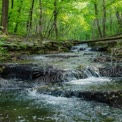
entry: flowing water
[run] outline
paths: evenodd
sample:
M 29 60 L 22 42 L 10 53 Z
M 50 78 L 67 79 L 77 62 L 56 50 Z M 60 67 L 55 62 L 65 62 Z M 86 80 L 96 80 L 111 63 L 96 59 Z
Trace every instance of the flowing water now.
M 1 83 L 0 96 L 0 122 L 122 122 L 122 112 L 121 108 L 117 108 L 101 103 L 93 101 L 87 101 L 83 99 L 74 97 L 68 98 L 61 96 L 54 96 L 50 94 L 50 90 L 54 89 L 67 90 L 71 90 L 78 91 L 76 90 L 85 91 L 98 91 L 121 90 L 122 88 L 122 78 L 118 78 L 102 77 L 99 76 L 99 72 L 96 71 L 98 70 L 94 70 L 94 74 L 88 70 L 83 71 L 86 73 L 88 77 L 83 79 L 81 79 L 71 78 L 71 82 L 64 82 L 63 84 L 59 85 L 47 85 L 41 86 L 38 84 L 33 85 L 33 87 L 21 87 L 23 83 L 23 81 L 17 81 L 17 83 L 16 84 L 16 79 L 12 79 L 6 80 L 0 79 Z M 97 63 L 92 62 L 92 59 L 98 55 L 101 55 L 101 53 L 87 51 L 88 48 L 85 44 L 85 51 L 68 53 L 51 54 L 43 55 L 32 56 L 26 57 L 26 61 L 26 62 L 37 63 L 43 65 L 52 65 L 57 68 L 60 69 L 66 70 L 71 70 L 75 69 L 79 67 L 95 67 L 95 68 L 103 65 L 104 64 Z M 42 90 L 44 92 L 38 92 L 38 90 Z M 105 63 L 106 66 L 108 64 L 106 63 Z M 18 85 L 19 82 L 21 85 Z M 21 62 L 25 62 L 25 60 Z M 83 49 L 83 46 L 79 46 L 82 47 Z M 25 57 L 22 58 L 25 59 Z M 28 85 L 27 83 L 26 86 Z

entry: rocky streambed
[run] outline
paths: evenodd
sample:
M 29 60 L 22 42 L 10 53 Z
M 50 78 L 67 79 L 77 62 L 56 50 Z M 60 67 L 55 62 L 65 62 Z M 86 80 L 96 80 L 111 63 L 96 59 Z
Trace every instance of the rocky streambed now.
M 1 75 L 0 84 L 1 97 L 0 108 L 1 111 L 0 116 L 1 121 L 25 121 L 34 122 L 32 121 L 55 122 L 57 121 L 62 122 L 74 122 L 96 121 L 98 118 L 98 121 L 110 121 L 121 122 L 122 114 L 121 108 L 122 106 L 122 67 L 120 62 L 116 64 L 116 62 L 111 65 L 111 59 L 108 66 L 108 61 L 102 63 L 98 61 L 93 61 L 98 57 L 108 57 L 109 55 L 102 53 L 90 51 L 83 51 L 79 52 L 52 54 L 25 56 L 21 56 L 21 61 L 14 63 L 4 63 L 0 65 L 0 77 Z M 23 114 L 20 112 L 24 110 L 25 111 Z M 11 114 L 15 113 L 12 118 Z M 8 114 L 6 119 L 5 114 Z M 13 103 L 16 103 L 14 107 Z M 6 103 L 8 105 L 5 107 Z
M 64 83 L 74 81 L 72 80 L 86 79 L 90 77 L 94 77 L 98 78 L 103 77 L 122 77 L 122 67 L 119 66 L 98 68 L 97 71 L 93 68 L 81 68 L 74 70 L 69 70 L 57 69 L 52 66 L 45 66 L 47 67 L 40 66 L 36 64 L 2 64 L 1 67 L 3 68 L 0 75 L 1 75 L 2 78 L 7 79 L 15 79 L 17 83 L 16 82 L 16 86 L 18 85 L 19 88 L 32 88 L 33 90 L 34 85 L 37 84 L 40 86 L 47 85 L 52 85 L 52 86 L 56 84 L 58 87 L 58 84 L 63 86 Z M 58 96 L 71 97 L 73 96 L 83 98 L 87 100 L 96 100 L 96 101 L 108 103 L 108 104 L 116 106 L 122 106 L 122 91 L 118 89 L 110 91 L 87 91 L 83 92 L 82 90 L 80 91 L 75 89 L 75 92 L 73 89 L 67 90 L 65 87 L 65 90 L 62 86 L 59 90 L 57 88 L 52 90 L 53 89 L 47 90 L 45 86 L 45 89 L 41 89 L 41 87 L 39 88 L 41 92 L 42 93 L 46 93 L 47 95 L 49 91 L 51 95 Z M 8 85 L 9 88 L 13 88 L 15 83 L 15 82 L 11 83 L 10 82 L 10 86 Z M 23 81 L 24 82 L 19 82 L 19 81 Z M 2 84 L 1 82 L 1 86 L 2 88 Z M 39 91 L 38 88 L 37 91 Z M 48 91 L 47 93 L 45 92 Z

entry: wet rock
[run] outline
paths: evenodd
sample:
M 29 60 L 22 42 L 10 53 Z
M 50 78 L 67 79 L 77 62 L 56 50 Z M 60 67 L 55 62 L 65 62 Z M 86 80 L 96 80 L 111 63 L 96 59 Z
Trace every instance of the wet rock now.
M 105 47 L 92 47 L 90 51 L 98 51 L 102 52 L 107 51 L 107 48 Z
M 6 79 L 11 79 L 24 80 L 29 82 L 29 81 L 45 83 L 51 83 L 66 82 L 70 81 L 74 79 L 78 79 L 85 78 L 87 77 L 85 73 L 83 71 L 77 70 L 70 70 L 64 71 L 66 70 L 57 69 L 52 66 L 42 66 L 35 64 L 2 64 L 1 67 L 3 67 L 0 74 L 1 76 L 2 77 Z
M 108 77 L 122 77 L 122 66 L 106 66 L 108 67 L 103 67 L 99 68 L 99 72 L 101 76 Z
M 122 77 L 122 66 L 112 66 L 102 67 L 96 68 L 96 69 L 91 67 L 87 68 L 79 68 L 75 70 L 66 70 L 57 69 L 52 66 L 42 66 L 35 64 L 1 64 L 0 68 L 1 67 L 2 67 L 1 69 L 0 76 L 6 79 L 16 79 L 20 80 L 33 81 L 49 83 L 66 82 L 77 79 L 82 79 L 86 78 L 90 76 L 99 77 L 99 76 L 110 77 Z
M 4 70 L 2 71 L 1 76 L 4 78 L 10 79 L 14 78 L 18 78 L 18 79 L 22 77 L 23 80 L 27 79 L 27 80 L 31 78 L 31 74 L 30 76 L 31 72 L 31 69 L 29 67 L 31 66 L 27 66 L 23 65 L 24 66 L 20 65 L 12 64 L 13 65 L 9 64 L 5 65 L 7 64 L 3 65 L 4 66 Z
M 108 105 L 116 107 L 122 107 L 122 93 L 121 89 L 120 91 L 104 91 L 106 92 L 98 91 L 74 91 L 68 90 L 70 91 L 57 90 L 53 90 L 55 91 L 51 91 L 50 94 L 51 95 L 57 96 L 61 96 L 69 98 L 72 97 L 76 97 L 87 100 L 91 101 L 95 101 L 108 104 Z
M 55 90 L 49 93 L 50 95 L 57 96 L 57 97 L 60 96 L 64 96 L 64 91 L 62 90 Z
M 121 57 L 122 59 L 122 47 L 120 47 L 114 48 L 116 47 L 112 48 L 111 49 L 110 51 L 112 56 Z
M 30 81 L 34 80 L 38 79 L 38 80 L 46 82 L 58 82 L 59 78 L 59 77 L 63 71 L 61 70 L 56 69 L 51 66 L 44 67 L 34 64 L 4 64 L 1 66 L 4 66 L 4 68 L 2 72 L 0 73 L 1 75 L 1 77 L 8 79 L 15 79 L 28 80 L 32 80 Z
M 108 62 L 112 63 L 110 62 L 117 63 L 115 62 L 121 63 L 122 61 L 122 48 L 120 47 L 115 48 L 115 45 L 113 45 L 112 48 L 109 49 L 108 48 L 109 56 L 105 55 L 101 55 L 93 59 L 93 61 L 102 63 L 104 62 Z M 109 44 L 108 47 L 109 48 Z
M 74 97 L 80 98 L 86 100 L 91 101 L 95 101 L 108 104 L 108 105 L 116 107 L 122 107 L 122 90 L 112 91 L 73 91 L 69 90 L 55 89 L 49 89 L 45 92 L 44 92 L 45 90 L 43 91 L 42 89 L 41 92 L 40 91 L 39 89 L 38 92 L 40 92 L 38 93 L 43 93 L 55 96 L 61 96 L 69 98 Z
M 111 64 L 111 59 L 112 61 L 111 57 L 101 56 L 99 57 L 97 57 L 92 60 L 95 62 L 101 62 L 99 63 L 110 62 Z M 114 60 L 113 59 L 113 61 L 114 61 Z
M 74 56 L 74 54 L 70 55 L 72 54 L 66 55 L 59 54 L 61 55 L 57 54 L 53 54 L 51 55 L 47 55 L 44 57 L 55 58 L 63 58 L 63 59 L 67 58 L 65 59 L 74 57 L 78 57 L 80 56 L 75 54 Z
M 87 100 L 94 100 L 99 102 L 106 103 L 113 106 L 118 107 L 122 107 L 122 91 L 113 91 L 103 92 L 97 91 L 99 92 L 79 92 L 79 97 Z
M 95 55 L 93 53 L 86 52 L 82 54 L 84 55 L 82 56 L 89 55 Z

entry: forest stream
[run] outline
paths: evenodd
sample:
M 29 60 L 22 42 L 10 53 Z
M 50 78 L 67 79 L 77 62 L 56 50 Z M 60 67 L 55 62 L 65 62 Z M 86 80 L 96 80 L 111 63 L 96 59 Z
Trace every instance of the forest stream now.
M 71 52 L 64 53 L 48 54 L 39 55 L 23 56 L 22 55 L 21 60 L 15 63 L 9 62 L 1 64 L 3 68 L 1 75 L 0 84 L 0 122 L 122 122 L 122 71 L 121 62 L 117 62 L 112 60 L 112 56 L 106 53 L 93 50 L 85 44 L 73 47 L 72 46 Z

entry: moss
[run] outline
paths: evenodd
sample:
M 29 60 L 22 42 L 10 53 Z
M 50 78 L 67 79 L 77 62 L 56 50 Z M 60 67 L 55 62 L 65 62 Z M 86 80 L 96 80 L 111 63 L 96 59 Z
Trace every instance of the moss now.
M 25 54 L 44 54 L 49 53 L 64 52 L 68 52 L 72 46 L 72 45 L 70 41 L 61 42 L 63 41 L 45 41 L 45 42 L 40 44 L 39 42 L 36 44 L 34 44 L 30 42 L 25 43 L 25 42 L 17 40 L 17 41 L 13 38 L 12 37 L 13 41 L 1 42 L 0 43 L 1 47 L 2 47 L 1 49 L 7 50 L 7 53 L 2 53 L 5 52 L 5 51 L 0 50 L 1 54 L 0 55 L 0 60 L 4 60 L 9 59 L 9 60 L 13 58 L 14 57 L 18 56 L 18 52 L 19 54 L 19 56 L 24 53 Z M 10 57 L 9 55 L 10 53 Z
M 122 47 L 122 40 L 120 41 L 118 41 L 116 45 L 117 49 L 118 48 Z
M 116 120 L 112 117 L 110 116 L 106 118 L 105 121 L 106 122 L 114 122 Z
M 2 73 L 5 68 L 4 66 L 0 66 L 0 73 Z
M 80 65 L 76 68 L 79 70 L 87 68 L 85 66 L 81 64 L 82 65 Z

